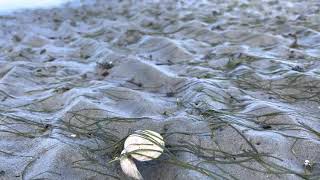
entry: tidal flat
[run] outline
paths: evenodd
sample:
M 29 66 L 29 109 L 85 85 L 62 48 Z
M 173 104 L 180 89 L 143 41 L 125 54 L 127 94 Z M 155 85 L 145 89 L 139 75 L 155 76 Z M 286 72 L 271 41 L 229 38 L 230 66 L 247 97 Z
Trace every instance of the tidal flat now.
M 85 0 L 45 9 L 29 9 L 0 15 L 0 180 L 30 180 L 40 179 L 61 180 L 77 180 L 128 179 L 121 169 L 118 161 L 125 139 L 136 130 L 152 130 L 162 135 L 165 146 L 162 154 L 159 158 L 146 162 L 135 162 L 144 180 L 198 180 L 219 179 L 260 180 L 285 180 L 320 179 L 320 0 L 301 1 L 295 0 L 158 0 Z

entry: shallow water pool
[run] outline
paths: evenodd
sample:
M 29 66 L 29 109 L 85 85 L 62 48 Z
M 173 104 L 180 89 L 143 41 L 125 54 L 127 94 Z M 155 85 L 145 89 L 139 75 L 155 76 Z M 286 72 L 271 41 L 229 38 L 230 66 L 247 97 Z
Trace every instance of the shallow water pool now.
M 27 9 L 44 8 L 48 8 L 58 6 L 64 3 L 72 1 L 73 0 L 40 0 L 42 1 L 36 0 L 0 0 L 0 14 L 5 14 L 13 12 L 18 10 Z

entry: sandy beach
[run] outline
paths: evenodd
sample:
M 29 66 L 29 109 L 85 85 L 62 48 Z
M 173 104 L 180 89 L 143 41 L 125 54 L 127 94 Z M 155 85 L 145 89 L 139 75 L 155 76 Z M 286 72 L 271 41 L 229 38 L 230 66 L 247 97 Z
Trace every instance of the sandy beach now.
M 192 0 L 186 1 L 116 0 L 85 0 L 80 3 L 71 3 L 49 9 L 25 10 L 8 14 L 0 15 L 0 179 L 7 180 L 76 180 L 129 179 L 121 170 L 119 162 L 113 160 L 120 156 L 125 138 L 136 130 L 151 130 L 162 134 L 165 144 L 164 153 L 157 159 L 146 162 L 135 162 L 144 180 L 205 180 L 209 179 L 270 180 L 285 180 L 320 179 L 320 0 L 301 1 L 295 0 Z

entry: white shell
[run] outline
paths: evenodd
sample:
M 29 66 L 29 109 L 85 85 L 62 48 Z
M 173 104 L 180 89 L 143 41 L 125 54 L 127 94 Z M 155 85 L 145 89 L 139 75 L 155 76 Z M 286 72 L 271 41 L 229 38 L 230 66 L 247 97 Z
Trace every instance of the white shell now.
M 139 161 L 149 161 L 157 158 L 162 154 L 163 150 L 165 144 L 163 138 L 159 133 L 149 130 L 139 130 L 129 136 L 128 137 L 125 141 L 124 145 L 124 149 L 127 153 L 131 153 L 130 156 L 135 159 Z
M 139 171 L 138 170 L 133 160 L 124 155 L 120 159 L 120 164 L 121 168 L 124 173 L 125 174 L 130 177 L 136 180 L 143 180 L 143 178 Z M 123 154 L 124 150 L 123 152 L 120 154 Z

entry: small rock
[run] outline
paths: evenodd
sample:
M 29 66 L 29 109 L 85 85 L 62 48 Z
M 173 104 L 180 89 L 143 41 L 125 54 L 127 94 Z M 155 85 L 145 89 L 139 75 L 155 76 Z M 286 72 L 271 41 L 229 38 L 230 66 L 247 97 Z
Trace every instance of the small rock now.
M 4 176 L 5 175 L 5 171 L 3 170 L 0 171 L 0 176 Z
M 304 70 L 302 67 L 297 65 L 297 66 L 292 67 L 292 70 L 299 72 L 303 72 Z

